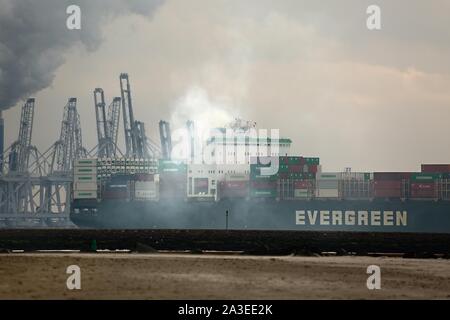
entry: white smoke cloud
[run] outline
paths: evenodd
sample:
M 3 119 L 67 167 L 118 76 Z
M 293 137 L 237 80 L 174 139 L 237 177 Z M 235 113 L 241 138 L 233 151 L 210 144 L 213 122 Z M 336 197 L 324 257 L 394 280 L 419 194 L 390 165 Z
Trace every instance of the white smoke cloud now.
M 193 86 L 175 103 L 175 107 L 171 117 L 171 124 L 174 129 L 184 128 L 186 124 L 186 121 L 191 120 L 194 122 L 197 132 L 202 135 L 207 135 L 212 128 L 223 127 L 231 122 L 237 115 L 236 110 L 233 110 L 233 107 L 227 104 L 227 102 L 211 98 L 208 93 L 204 88 L 197 86 Z

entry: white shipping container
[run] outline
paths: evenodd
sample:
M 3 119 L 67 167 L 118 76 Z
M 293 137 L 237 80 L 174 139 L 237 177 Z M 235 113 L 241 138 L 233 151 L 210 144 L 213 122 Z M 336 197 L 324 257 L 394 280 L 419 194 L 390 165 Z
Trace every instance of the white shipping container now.
M 75 167 L 74 170 L 74 174 L 77 175 L 96 175 L 97 173 L 97 168 L 96 166 L 94 167 Z
M 77 191 L 96 191 L 97 189 L 97 183 L 89 182 L 75 182 L 74 185 L 74 190 Z
M 307 198 L 309 196 L 308 189 L 294 189 L 294 197 L 297 198 Z
M 97 199 L 97 192 L 95 191 L 74 191 L 74 199 Z
M 337 180 L 317 180 L 316 183 L 316 188 L 321 189 L 338 189 L 339 185 L 339 181 Z
M 339 196 L 339 190 L 337 189 L 316 189 L 316 197 L 319 198 L 338 198 Z
M 157 198 L 157 194 L 155 190 L 136 190 L 135 193 L 135 199 L 144 199 L 142 200 L 149 199 L 155 199 Z

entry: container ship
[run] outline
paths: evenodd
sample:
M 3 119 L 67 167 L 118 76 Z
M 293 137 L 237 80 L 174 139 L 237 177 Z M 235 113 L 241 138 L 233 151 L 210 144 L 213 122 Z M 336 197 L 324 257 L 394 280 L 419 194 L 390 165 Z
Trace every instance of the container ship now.
M 235 138 L 230 141 L 211 138 L 208 142 L 211 154 L 222 157 L 231 156 L 225 164 L 198 164 L 185 160 L 159 159 L 79 159 L 75 161 L 71 209 L 71 220 L 81 228 L 223 229 L 252 230 L 289 230 L 387 232 L 450 233 L 450 164 L 422 164 L 420 172 L 353 172 L 349 169 L 339 172 L 323 172 L 319 157 L 293 156 L 289 151 L 291 140 L 286 138 L 272 139 L 255 139 L 247 136 L 242 141 Z M 226 146 L 247 146 L 243 161 L 237 161 L 235 152 L 230 153 Z M 264 145 L 266 156 L 262 156 L 257 147 Z
M 255 122 L 238 119 L 221 128 L 213 128 L 204 140 L 198 130 L 209 125 L 187 120 L 186 127 L 174 132 L 174 146 L 169 122 L 159 121 L 160 145 L 146 135 L 145 124 L 134 117 L 130 81 L 127 73 L 119 75 L 121 97 L 114 97 L 108 107 L 103 89 L 97 87 L 93 92 L 98 144 L 88 152 L 82 142 L 81 120 L 77 108 L 77 98 L 71 96 L 64 108 L 60 136 L 44 153 L 31 144 L 35 102 L 34 98 L 28 98 L 22 108 L 18 139 L 3 151 L 3 119 L 0 111 L 0 228 L 70 228 L 75 224 L 83 228 L 234 229 L 406 232 L 450 233 L 450 164 L 424 164 L 419 172 L 354 172 L 348 168 L 340 172 L 328 172 L 322 169 L 320 158 L 291 153 L 292 139 L 280 136 L 278 130 L 262 130 L 257 130 Z M 118 138 L 121 118 L 123 122 L 124 151 L 120 150 Z

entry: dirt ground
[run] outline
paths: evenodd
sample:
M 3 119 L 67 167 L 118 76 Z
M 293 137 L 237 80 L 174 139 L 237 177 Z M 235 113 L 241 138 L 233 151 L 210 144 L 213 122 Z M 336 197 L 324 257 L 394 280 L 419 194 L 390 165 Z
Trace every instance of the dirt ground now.
M 268 257 L 235 255 L 187 254 L 145 254 L 111 253 L 84 254 L 78 253 L 52 253 L 18 254 L 0 254 L 0 299 L 7 299 L 350 299 L 450 299 L 450 259 L 425 260 L 379 257 L 309 257 L 287 256 Z M 381 290 L 368 290 L 366 286 L 367 277 L 366 270 L 368 265 L 378 265 L 381 269 Z M 81 290 L 68 290 L 66 286 L 67 275 L 66 268 L 74 264 L 81 268 Z

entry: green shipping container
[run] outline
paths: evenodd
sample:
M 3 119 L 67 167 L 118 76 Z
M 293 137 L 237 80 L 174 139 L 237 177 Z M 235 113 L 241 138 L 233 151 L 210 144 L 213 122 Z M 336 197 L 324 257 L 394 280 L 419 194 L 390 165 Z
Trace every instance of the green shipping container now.
M 250 192 L 250 196 L 253 197 L 276 197 L 277 193 L 276 189 L 256 189 L 258 190 L 252 189 Z
M 306 164 L 311 165 L 319 165 L 320 163 L 320 159 L 315 157 L 305 157 L 305 160 Z
M 340 179 L 340 175 L 339 174 L 331 173 L 318 173 L 316 177 L 318 180 L 321 179 Z
M 97 160 L 95 159 L 77 159 L 76 161 L 75 159 L 75 165 L 73 166 L 97 166 Z
M 278 174 L 276 175 L 262 175 L 257 174 L 253 175 L 250 175 L 250 180 L 277 180 L 278 178 Z
M 79 173 L 94 173 L 97 171 L 93 169 L 95 168 L 89 167 L 81 167 L 76 169 L 76 171 Z
M 74 179 L 75 181 L 79 181 L 90 182 L 96 181 L 96 176 L 75 176 Z
M 297 198 L 306 198 L 310 196 L 310 195 L 307 189 L 295 189 L 294 192 L 294 197 Z
M 185 163 L 177 161 L 163 160 L 159 160 L 158 167 L 160 172 L 187 172 L 187 166 Z
M 442 174 L 436 173 L 412 173 L 411 176 L 411 180 L 414 181 L 434 181 L 442 178 Z
M 301 164 L 302 160 L 302 157 L 288 157 L 288 164 L 293 165 L 297 165 Z
M 290 173 L 289 176 L 289 178 L 298 179 L 315 179 L 315 174 L 313 173 Z

